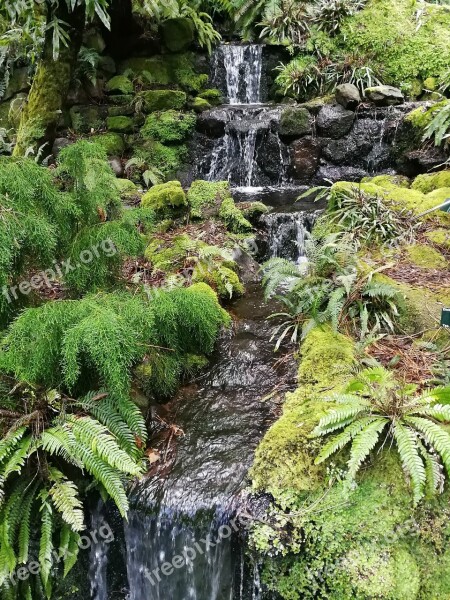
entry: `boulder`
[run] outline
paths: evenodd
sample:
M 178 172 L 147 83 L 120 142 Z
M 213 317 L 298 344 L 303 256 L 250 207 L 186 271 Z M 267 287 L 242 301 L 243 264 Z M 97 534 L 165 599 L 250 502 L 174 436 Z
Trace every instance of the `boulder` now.
M 194 98 L 194 99 L 191 104 L 191 108 L 197 113 L 201 113 L 212 108 L 211 104 L 205 99 L 198 96 L 198 97 Z
M 132 118 L 128 116 L 112 116 L 108 117 L 106 123 L 108 130 L 119 133 L 131 133 L 134 128 L 134 123 Z
M 292 143 L 291 148 L 292 164 L 292 168 L 295 175 L 296 179 L 308 179 L 315 174 L 319 164 L 321 153 L 321 145 L 319 140 L 311 137 L 305 137 Z
M 316 176 L 319 184 L 329 185 L 329 182 L 348 181 L 359 181 L 363 178 L 369 175 L 367 171 L 361 168 L 349 166 L 322 165 L 318 170 Z
M 164 21 L 161 27 L 162 38 L 165 46 L 172 52 L 180 52 L 187 49 L 194 42 L 194 27 L 192 21 L 189 19 L 180 17 L 182 18 L 175 18 Z
M 148 208 L 151 208 L 157 212 L 164 213 L 170 212 L 174 209 L 178 209 L 187 206 L 186 195 L 179 181 L 170 181 L 166 183 L 153 186 L 142 198 L 141 206 Z
M 116 75 L 107 82 L 105 86 L 106 93 L 117 94 L 132 94 L 134 90 L 133 82 L 127 77 L 123 75 Z
M 143 107 L 145 112 L 152 112 L 166 110 L 180 110 L 186 104 L 187 97 L 185 92 L 178 90 L 151 90 L 142 92 L 140 96 L 143 100 Z
M 358 89 L 355 85 L 348 83 L 344 83 L 336 87 L 335 93 L 336 101 L 342 106 L 346 109 L 355 110 L 361 102 L 361 97 Z
M 202 113 L 198 118 L 197 123 L 197 131 L 213 138 L 218 138 L 224 135 L 227 122 L 227 116 L 226 111 L 219 109 L 213 109 Z
M 390 86 L 381 85 L 376 87 L 367 88 L 364 93 L 366 98 L 373 103 L 378 106 L 392 106 L 402 104 L 404 103 L 404 97 L 400 89 Z
M 296 139 L 311 133 L 312 129 L 312 120 L 309 112 L 306 108 L 293 106 L 285 109 L 282 113 L 280 119 L 280 128 L 279 130 L 280 136 L 290 139 Z
M 89 141 L 95 143 L 103 148 L 108 156 L 122 155 L 125 149 L 125 146 L 123 138 L 120 134 L 112 132 L 106 132 L 108 133 L 103 133 L 90 137 Z
M 355 117 L 354 112 L 348 110 L 339 105 L 326 105 L 321 108 L 317 118 L 317 127 L 319 132 L 322 136 L 337 139 L 341 138 L 348 134 L 352 127 Z
M 103 72 L 109 75 L 114 75 L 117 71 L 116 63 L 115 62 L 113 58 L 109 56 L 100 56 L 98 62 L 98 69 Z
M 104 122 L 107 115 L 107 107 L 100 105 L 81 105 L 77 106 L 73 106 L 70 110 L 70 117 L 73 130 L 77 133 L 89 133 L 93 130 L 101 129 L 104 125 Z

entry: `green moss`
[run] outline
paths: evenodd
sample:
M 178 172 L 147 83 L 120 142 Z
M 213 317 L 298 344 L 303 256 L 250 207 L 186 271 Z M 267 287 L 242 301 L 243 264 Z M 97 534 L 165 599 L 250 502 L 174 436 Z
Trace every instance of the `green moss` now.
M 199 96 L 198 96 L 191 102 L 191 107 L 195 112 L 200 113 L 204 111 L 208 110 L 212 108 L 212 105 L 205 99 Z
M 174 209 L 181 209 L 187 205 L 185 193 L 179 181 L 170 181 L 163 184 L 153 186 L 142 198 L 141 205 L 143 207 L 153 209 L 156 213 L 165 214 L 172 214 Z
M 147 112 L 153 112 L 165 110 L 179 110 L 183 108 L 187 99 L 186 93 L 179 90 L 149 90 L 141 93 L 140 95 L 143 99 L 144 105 L 144 110 Z
M 282 113 L 280 119 L 280 133 L 281 135 L 294 138 L 304 136 L 311 132 L 312 123 L 309 111 L 303 107 L 287 107 Z
M 32 87 L 22 114 L 17 136 L 17 141 L 14 151 L 14 156 L 23 156 L 29 148 L 36 150 L 43 143 L 53 139 L 60 113 L 69 87 L 71 74 L 71 59 L 66 55 L 71 52 L 65 50 L 60 54 L 60 58 L 57 62 L 51 57 L 42 57 L 38 64 Z
M 420 191 L 425 194 L 429 193 L 440 188 L 450 188 L 450 170 L 445 170 L 434 173 L 424 174 L 417 176 L 413 183 L 411 187 L 416 190 Z
M 131 106 L 134 99 L 134 96 L 130 94 L 117 94 L 113 95 L 109 95 L 108 98 L 108 104 L 110 105 L 125 106 Z
M 236 205 L 242 212 L 245 218 L 246 218 L 253 223 L 258 220 L 261 215 L 266 214 L 270 211 L 270 208 L 262 202 L 257 201 L 248 203 L 245 202 L 236 204 Z
M 149 58 L 131 58 L 121 63 L 119 70 L 122 73 L 127 73 L 130 71 L 136 75 L 146 74 L 150 83 L 157 84 L 167 85 L 171 83 L 175 83 L 173 68 L 170 61 L 161 56 L 154 56 Z
M 432 269 L 445 269 L 447 266 L 447 262 L 443 255 L 435 249 L 429 246 L 420 244 L 414 244 L 416 245 L 406 246 L 405 249 L 411 262 L 420 267 Z
M 450 229 L 439 228 L 439 229 L 432 230 L 425 233 L 425 236 L 433 243 L 439 246 L 442 246 L 446 248 L 450 248 Z
M 105 89 L 108 93 L 117 94 L 131 94 L 134 92 L 134 88 L 133 84 L 129 78 L 123 75 L 116 75 L 105 84 Z
M 104 117 L 103 112 L 99 106 L 90 105 L 88 106 L 72 106 L 69 112 L 72 128 L 76 133 L 82 133 L 89 134 L 94 130 L 98 130 L 104 126 Z
M 346 21 L 335 41 L 335 48 L 347 55 L 357 56 L 362 64 L 369 64 L 376 73 L 381 74 L 384 83 L 400 87 L 407 93 L 411 93 L 414 83 L 418 79 L 424 80 L 430 77 L 439 77 L 448 70 L 450 62 L 450 41 L 447 33 L 450 28 L 450 14 L 445 7 L 428 4 L 420 17 L 420 26 L 418 26 L 416 3 L 408 0 L 399 0 L 393 3 L 389 0 L 369 0 L 364 8 Z
M 216 106 L 221 104 L 223 100 L 220 90 L 212 88 L 213 89 L 207 89 L 201 92 L 200 91 L 199 97 L 200 97 L 208 101 L 211 105 Z
M 192 20 L 185 18 L 172 18 L 174 19 L 169 19 L 163 22 L 161 27 L 163 40 L 166 47 L 172 52 L 179 52 L 187 49 L 191 45 L 194 40 L 194 28 Z
M 110 156 L 115 155 L 122 155 L 125 149 L 125 146 L 123 138 L 120 134 L 112 132 L 105 133 L 96 135 L 89 138 L 89 141 L 94 143 L 102 147 L 106 153 L 106 154 Z
M 135 195 L 138 193 L 138 189 L 136 185 L 132 181 L 128 179 L 117 178 L 115 182 L 117 188 L 122 198 L 128 195 Z
M 390 189 L 399 187 L 404 188 L 410 188 L 410 181 L 407 177 L 399 175 L 380 175 L 375 177 L 367 177 L 362 179 L 362 183 L 372 183 L 377 186 L 384 189 Z
M 302 357 L 299 370 L 299 379 L 300 387 L 295 393 L 287 394 L 282 415 L 267 432 L 257 449 L 251 473 L 254 488 L 258 490 L 263 489 L 277 496 L 282 490 L 291 490 L 297 493 L 313 489 L 319 484 L 322 468 L 314 465 L 315 454 L 318 450 L 317 441 L 310 440 L 308 436 L 324 412 L 330 405 L 322 398 L 317 397 L 320 391 L 326 391 L 327 395 L 345 383 L 355 363 L 353 341 L 340 334 L 336 334 L 328 327 L 314 328 L 306 338 L 301 348 Z
M 107 128 L 111 131 L 122 133 L 131 133 L 134 128 L 134 122 L 132 118 L 127 116 L 112 116 L 107 118 L 106 122 Z
M 158 141 L 152 140 L 146 140 L 141 147 L 137 149 L 135 155 L 143 158 L 150 166 L 155 167 L 163 173 L 165 177 L 175 174 L 179 169 L 186 158 L 188 151 L 186 145 L 173 145 L 167 146 Z
M 202 180 L 198 180 L 193 182 L 188 192 L 187 197 L 189 203 L 191 219 L 197 219 L 205 218 L 213 214 L 217 214 L 220 206 L 223 200 L 230 195 L 230 187 L 228 182 L 210 182 Z
M 437 77 L 428 77 L 423 83 L 423 88 L 429 91 L 436 91 L 438 87 L 438 82 L 436 78 Z
M 424 106 L 419 107 L 410 112 L 405 118 L 405 121 L 409 123 L 414 127 L 418 129 L 423 130 L 430 124 L 436 113 L 444 106 L 449 102 L 445 100 L 432 105 L 434 106 L 428 108 Z
M 149 137 L 162 142 L 183 142 L 192 132 L 196 123 L 196 116 L 192 113 L 184 113 L 172 110 L 162 112 L 154 113 L 148 116 L 144 126 L 141 130 L 141 134 L 144 138 Z
M 252 230 L 252 225 L 244 216 L 240 210 L 236 206 L 232 197 L 230 196 L 224 199 L 220 207 L 219 214 L 220 218 L 225 222 L 227 228 L 236 233 L 244 233 Z
M 230 268 L 225 266 L 220 266 L 220 270 L 213 268 L 209 270 L 202 268 L 195 268 L 192 277 L 192 282 L 204 282 L 211 286 L 216 292 L 221 299 L 229 299 L 232 297 L 240 296 L 244 294 L 244 287 L 239 278 L 238 274 Z

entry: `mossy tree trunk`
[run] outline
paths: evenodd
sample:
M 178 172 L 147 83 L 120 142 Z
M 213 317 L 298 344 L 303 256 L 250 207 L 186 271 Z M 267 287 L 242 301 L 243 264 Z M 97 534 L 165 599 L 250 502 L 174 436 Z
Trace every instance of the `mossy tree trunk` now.
M 57 127 L 65 100 L 67 96 L 73 71 L 81 44 L 85 21 L 85 13 L 83 5 L 69 12 L 65 2 L 60 2 L 56 12 L 56 17 L 70 25 L 70 44 L 68 48 L 62 45 L 58 60 L 53 59 L 53 49 L 52 30 L 47 31 L 43 50 L 26 104 L 22 114 L 17 136 L 17 141 L 14 151 L 14 156 L 23 156 L 30 147 L 36 152 L 43 144 L 47 143 L 50 149 L 55 137 Z M 54 13 L 49 9 L 49 21 L 53 18 Z

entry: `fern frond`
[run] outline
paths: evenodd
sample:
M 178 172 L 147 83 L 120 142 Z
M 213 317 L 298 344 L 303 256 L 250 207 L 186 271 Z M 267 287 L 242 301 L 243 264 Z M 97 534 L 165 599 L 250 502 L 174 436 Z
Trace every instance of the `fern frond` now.
M 325 416 L 320 419 L 318 426 L 314 429 L 313 434 L 315 436 L 322 436 L 336 429 L 341 428 L 347 424 L 349 420 L 352 421 L 368 407 L 360 404 L 356 396 L 353 404 L 345 405 L 340 408 L 330 410 Z
M 53 534 L 53 517 L 51 507 L 48 502 L 47 493 L 43 492 L 41 495 L 41 529 L 39 553 L 40 574 L 42 582 L 47 598 L 50 598 L 51 594 L 51 584 L 50 575 L 53 562 L 53 544 L 52 540 Z
M 350 480 L 354 479 L 363 462 L 375 447 L 380 437 L 381 432 L 386 426 L 388 422 L 388 419 L 378 418 L 367 426 L 356 436 L 352 445 L 350 456 L 348 463 L 348 476 Z
M 323 446 L 319 454 L 315 460 L 315 464 L 319 464 L 343 448 L 365 427 L 376 419 L 376 417 L 366 417 L 356 420 L 358 421 L 352 423 L 344 429 L 344 431 L 337 435 Z
M 399 454 L 404 469 L 411 479 L 413 490 L 414 503 L 417 504 L 423 498 L 426 479 L 426 471 L 418 450 L 417 434 L 413 430 L 408 427 L 404 427 L 401 423 L 397 422 L 393 425 L 393 434 L 396 441 Z
M 434 449 L 441 458 L 448 474 L 450 474 L 450 435 L 439 426 L 427 419 L 421 417 L 409 416 L 404 418 L 408 424 L 412 425 L 416 430 L 422 433 L 428 445 Z
M 75 531 L 80 531 L 84 529 L 84 523 L 83 506 L 79 498 L 77 486 L 66 478 L 62 472 L 55 467 L 49 468 L 49 478 L 53 483 L 52 487 L 48 490 L 49 495 L 53 503 L 64 521 Z

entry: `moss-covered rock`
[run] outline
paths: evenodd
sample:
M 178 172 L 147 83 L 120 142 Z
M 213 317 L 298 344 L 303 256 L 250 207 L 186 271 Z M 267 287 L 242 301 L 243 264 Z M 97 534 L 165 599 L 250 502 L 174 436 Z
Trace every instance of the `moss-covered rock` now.
M 196 116 L 192 113 L 184 113 L 172 110 L 150 114 L 146 119 L 144 126 L 141 130 L 141 134 L 144 138 L 147 137 L 163 142 L 182 142 L 190 135 L 195 127 L 196 121 Z
M 107 82 L 105 86 L 105 90 L 109 93 L 117 95 L 117 94 L 122 95 L 132 94 L 134 90 L 133 82 L 127 77 L 123 75 L 117 75 L 112 78 Z
M 143 107 L 146 112 L 152 112 L 168 110 L 179 110 L 183 108 L 186 103 L 187 99 L 186 93 L 180 90 L 151 90 L 140 93 L 143 100 Z
M 261 215 L 266 214 L 270 211 L 270 207 L 259 201 L 253 202 L 246 202 L 236 203 L 237 208 L 241 210 L 245 218 L 246 218 L 252 223 L 256 223 Z
M 78 106 L 73 106 L 70 110 L 70 117 L 72 129 L 77 133 L 90 133 L 103 127 L 106 119 L 106 108 L 104 107 L 93 105 L 82 105 Z
M 445 248 L 450 248 L 450 229 L 439 228 L 426 232 L 425 235 L 431 242 L 439 246 L 443 246 Z
M 398 187 L 405 188 L 409 188 L 411 184 L 409 178 L 405 176 L 399 175 L 380 175 L 373 177 L 367 177 L 362 179 L 362 183 L 372 183 L 377 186 L 384 189 L 390 189 Z
M 166 47 L 172 52 L 180 52 L 187 49 L 191 45 L 194 40 L 194 28 L 192 20 L 180 17 L 166 20 L 162 24 L 161 29 L 163 41 Z
M 118 178 L 115 181 L 116 186 L 119 191 L 121 198 L 131 195 L 135 196 L 138 192 L 138 189 L 135 183 L 128 179 Z
M 312 120 L 309 111 L 303 107 L 287 107 L 282 113 L 280 119 L 280 135 L 293 139 L 310 134 L 312 129 Z
M 440 102 L 439 102 L 430 107 L 425 106 L 421 106 L 413 110 L 405 116 L 405 121 L 411 124 L 415 128 L 422 131 L 429 125 L 436 114 L 438 112 L 449 102 L 445 100 Z
M 156 140 L 149 139 L 144 141 L 136 151 L 135 156 L 141 157 L 150 165 L 161 171 L 165 177 L 176 174 L 187 157 L 188 150 L 185 144 L 167 146 Z
M 419 175 L 413 182 L 411 188 L 420 191 L 425 194 L 429 193 L 440 188 L 450 188 L 450 169 L 432 173 Z
M 236 233 L 243 233 L 251 231 L 253 229 L 251 223 L 245 218 L 243 214 L 236 206 L 233 198 L 230 196 L 224 199 L 220 207 L 219 214 L 220 218 L 224 221 L 229 230 Z
M 131 133 L 134 129 L 134 122 L 132 118 L 128 116 L 112 116 L 107 118 L 106 123 L 108 130 L 119 133 Z
M 205 99 L 199 96 L 196 96 L 191 103 L 191 107 L 195 112 L 199 113 L 203 112 L 212 108 L 212 105 Z
M 163 214 L 172 214 L 175 208 L 177 210 L 182 209 L 187 206 L 186 195 L 179 181 L 170 181 L 163 184 L 153 186 L 142 198 L 141 205 L 145 208 L 152 208 L 156 213 Z
M 118 155 L 118 156 L 122 155 L 125 149 L 125 145 L 123 137 L 119 133 L 109 132 L 107 133 L 100 134 L 89 137 L 89 141 L 101 146 L 109 156 Z
M 223 101 L 222 94 L 219 89 L 210 88 L 212 89 L 207 89 L 201 92 L 200 91 L 199 97 L 200 97 L 208 101 L 211 105 L 216 106 L 220 105 Z
M 419 244 L 416 244 L 404 247 L 411 262 L 419 267 L 431 269 L 445 269 L 448 265 L 447 261 L 443 255 L 435 249 L 427 245 Z
M 202 219 L 217 215 L 224 199 L 230 196 L 230 187 L 228 181 L 220 182 L 210 182 L 202 180 L 198 180 L 193 182 L 187 194 L 187 198 L 190 208 L 190 216 L 194 219 Z
M 19 94 L 12 99 L 9 105 L 9 109 L 7 117 L 7 124 L 5 128 L 8 129 L 10 126 L 13 130 L 17 130 L 20 124 L 21 116 L 27 101 L 27 96 L 24 94 Z
M 202 282 L 206 283 L 215 290 L 219 297 L 225 300 L 234 297 L 243 295 L 245 291 L 237 273 L 229 267 L 221 265 L 220 268 L 215 268 L 207 269 L 200 267 L 195 267 L 192 276 L 192 282 Z

